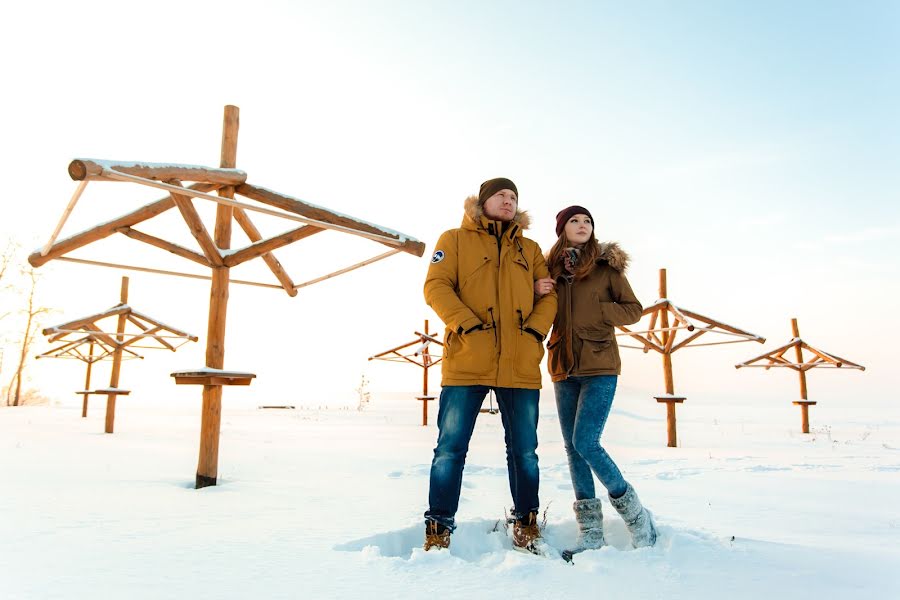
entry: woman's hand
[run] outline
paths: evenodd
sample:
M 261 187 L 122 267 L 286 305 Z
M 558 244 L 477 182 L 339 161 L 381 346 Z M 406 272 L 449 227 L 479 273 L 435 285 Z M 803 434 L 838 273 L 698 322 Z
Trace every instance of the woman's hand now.
M 534 284 L 534 292 L 536 296 L 543 296 L 551 292 L 555 285 L 555 281 L 550 277 L 540 279 L 536 280 Z

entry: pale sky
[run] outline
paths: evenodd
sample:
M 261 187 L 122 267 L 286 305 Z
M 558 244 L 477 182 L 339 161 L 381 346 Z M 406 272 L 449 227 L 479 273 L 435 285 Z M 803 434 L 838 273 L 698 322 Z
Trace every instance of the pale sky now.
M 75 188 L 65 168 L 76 157 L 217 165 L 224 104 L 241 107 L 238 163 L 250 181 L 411 235 L 426 243 L 425 258 L 402 255 L 301 291 L 298 296 L 232 285 L 225 367 L 258 372 L 252 389 L 227 391 L 236 398 L 266 398 L 313 404 L 347 397 L 365 373 L 373 390 L 419 390 L 421 373 L 410 366 L 369 364 L 366 357 L 412 339 L 426 317 L 438 325 L 420 293 L 433 243 L 442 231 L 460 224 L 463 199 L 489 177 L 508 176 L 519 186 L 520 206 L 534 216 L 531 236 L 546 249 L 554 242 L 554 214 L 571 203 L 587 206 L 595 216 L 598 239 L 618 241 L 634 258 L 628 277 L 645 306 L 657 299 L 658 268 L 668 268 L 669 296 L 675 303 L 767 337 L 769 342 L 684 350 L 675 356 L 676 391 L 711 403 L 738 393 L 784 403 L 797 397 L 796 374 L 733 369 L 733 365 L 789 341 L 791 316 L 799 318 L 802 337 L 814 345 L 869 367 L 865 373 L 824 371 L 810 374 L 810 397 L 826 401 L 897 401 L 896 348 L 889 335 L 898 329 L 900 210 L 900 4 L 893 2 L 412 2 L 160 2 L 144 5 L 89 1 L 58 6 L 16 3 L 0 8 L 2 69 L 0 159 L 6 167 L 6 200 L 0 230 L 32 250 L 44 244 Z M 201 342 L 174 355 L 159 351 L 123 367 L 122 384 L 142 393 L 179 394 L 192 402 L 199 391 L 174 388 L 169 371 L 203 364 L 208 284 L 131 272 L 131 304 L 140 311 L 201 336 Z M 117 304 L 121 271 L 56 262 L 40 268 L 43 302 L 57 309 L 46 326 Z M 325 233 L 275 253 L 296 282 L 383 252 L 381 245 Z M 127 184 L 89 184 L 62 237 L 131 211 L 162 194 Z M 192 265 L 132 240 L 108 238 L 72 256 L 195 272 Z M 63 361 L 32 362 L 33 384 L 66 401 L 81 384 L 83 368 Z M 622 386 L 652 393 L 663 391 L 660 357 L 623 349 Z M 173 212 L 153 227 L 189 244 L 186 228 Z M 320 398 L 295 398 L 297 382 L 319 382 Z M 253 267 L 232 277 L 272 280 L 270 273 Z M 11 376 L 8 349 L 1 384 Z

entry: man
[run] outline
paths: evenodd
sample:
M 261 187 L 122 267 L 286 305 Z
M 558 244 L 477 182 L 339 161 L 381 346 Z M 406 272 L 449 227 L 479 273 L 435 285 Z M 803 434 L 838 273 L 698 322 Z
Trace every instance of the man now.
M 531 219 L 518 208 L 518 191 L 510 179 L 500 178 L 483 182 L 478 195 L 466 198 L 462 227 L 444 232 L 437 242 L 424 287 L 425 299 L 446 325 L 441 391 L 438 421 L 439 433 L 431 469 L 425 548 L 448 548 L 458 507 L 463 469 L 471 435 L 483 400 L 490 389 L 496 393 L 504 428 L 510 489 L 513 500 L 513 543 L 516 548 L 540 554 L 544 549 L 537 523 L 539 475 L 536 449 L 539 393 L 541 386 L 540 362 L 544 354 L 543 342 L 555 317 L 557 306 L 555 291 L 537 298 L 534 292 L 535 281 L 550 275 L 538 244 L 522 236 Z

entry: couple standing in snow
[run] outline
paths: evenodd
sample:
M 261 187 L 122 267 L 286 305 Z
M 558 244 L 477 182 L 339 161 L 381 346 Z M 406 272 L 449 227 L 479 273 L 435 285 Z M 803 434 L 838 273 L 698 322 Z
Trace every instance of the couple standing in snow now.
M 466 199 L 462 227 L 444 232 L 436 244 L 424 288 L 426 301 L 446 325 L 438 424 L 439 433 L 430 472 L 429 508 L 426 514 L 425 550 L 449 547 L 459 501 L 465 458 L 480 407 L 489 390 L 496 393 L 504 429 L 510 490 L 513 501 L 513 543 L 516 548 L 538 554 L 549 552 L 538 527 L 539 483 L 537 425 L 544 338 L 550 333 L 548 367 L 554 386 L 559 418 L 576 499 L 573 506 L 579 529 L 578 541 L 567 554 L 604 546 L 601 502 L 595 495 L 594 474 L 608 491 L 610 502 L 625 521 L 636 547 L 655 544 L 656 530 L 648 511 L 643 508 L 634 490 L 599 442 L 613 400 L 620 363 L 613 327 L 637 322 L 643 310 L 624 275 L 628 257 L 615 243 L 601 244 L 595 239 L 593 218 L 586 208 L 571 205 L 557 214 L 556 234 L 558 238 L 545 259 L 536 243 L 522 235 L 531 219 L 518 208 L 518 191 L 511 179 L 499 178 L 483 182 L 478 193 Z

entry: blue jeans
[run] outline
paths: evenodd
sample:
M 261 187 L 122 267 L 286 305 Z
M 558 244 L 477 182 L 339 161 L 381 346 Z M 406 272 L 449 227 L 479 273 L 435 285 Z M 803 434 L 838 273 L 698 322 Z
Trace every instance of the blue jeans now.
M 435 521 L 455 530 L 455 515 L 458 509 L 464 465 L 469 444 L 482 403 L 489 390 L 493 389 L 497 398 L 505 434 L 507 465 L 515 516 L 520 517 L 538 509 L 539 468 L 536 454 L 539 390 L 516 388 L 491 388 L 487 386 L 446 386 L 442 388 L 437 422 L 439 433 L 430 472 L 429 508 L 425 515 L 427 521 Z
M 595 498 L 595 488 L 592 473 L 596 475 L 612 497 L 619 497 L 626 492 L 626 483 L 619 468 L 600 444 L 600 438 L 610 412 L 617 384 L 617 375 L 599 375 L 598 376 L 570 377 L 554 384 L 559 419 L 576 500 Z

